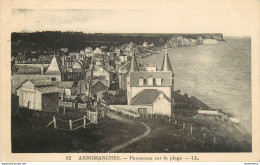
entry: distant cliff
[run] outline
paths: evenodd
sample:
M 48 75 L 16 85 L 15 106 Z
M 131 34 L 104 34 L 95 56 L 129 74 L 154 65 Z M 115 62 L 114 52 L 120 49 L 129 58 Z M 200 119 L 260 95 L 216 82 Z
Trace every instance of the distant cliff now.
M 210 34 L 185 34 L 175 35 L 171 37 L 167 41 L 165 44 L 167 47 L 186 46 L 189 46 L 205 44 L 214 44 L 226 41 L 223 38 L 223 34 L 217 33 L 212 33 Z
M 23 52 L 29 58 L 36 58 L 40 55 L 47 51 L 50 53 L 52 51 L 58 51 L 62 48 L 66 48 L 70 51 L 78 51 L 88 47 L 96 48 L 102 46 L 110 47 L 121 46 L 124 44 L 128 44 L 132 42 L 138 45 L 143 45 L 144 42 L 146 42 L 150 45 L 152 42 L 154 46 L 163 46 L 167 45 L 168 47 L 181 46 L 185 46 L 216 43 L 224 41 L 223 39 L 223 35 L 218 33 L 200 34 L 168 33 L 170 34 L 159 34 L 123 33 L 115 33 L 105 34 L 99 33 L 95 34 L 91 34 L 80 32 L 71 32 L 49 31 L 43 31 L 45 32 L 22 33 L 13 32 L 11 36 L 11 52 L 13 57 L 16 57 L 19 53 Z M 33 54 L 29 52 L 37 52 Z

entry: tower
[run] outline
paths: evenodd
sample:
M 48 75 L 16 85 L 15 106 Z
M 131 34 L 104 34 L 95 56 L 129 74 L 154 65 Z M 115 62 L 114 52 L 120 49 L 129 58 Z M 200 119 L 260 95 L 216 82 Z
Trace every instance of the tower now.
M 161 71 L 170 71 L 172 74 L 172 89 L 171 90 L 173 94 L 174 88 L 174 76 L 175 74 L 174 73 L 169 59 L 168 54 L 167 47 L 165 50 L 164 57 L 161 69 Z
M 172 110 L 172 118 L 174 114 L 173 112 L 174 98 L 174 75 L 175 75 L 172 68 L 168 55 L 167 47 L 165 50 L 164 57 L 161 69 L 161 71 L 170 71 L 172 76 L 171 75 L 172 83 L 171 90 L 171 94 Z
M 134 54 L 133 52 L 132 57 L 128 73 L 127 78 L 127 104 L 130 105 L 131 99 L 131 94 L 132 90 L 130 86 L 130 73 L 133 72 L 139 72 L 139 68 L 135 57 L 135 52 Z

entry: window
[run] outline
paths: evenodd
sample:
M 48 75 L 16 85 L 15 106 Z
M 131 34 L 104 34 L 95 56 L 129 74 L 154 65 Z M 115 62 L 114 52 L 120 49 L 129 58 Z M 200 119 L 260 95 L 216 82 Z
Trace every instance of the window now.
M 147 78 L 147 79 L 149 87 L 150 86 L 154 85 L 153 84 L 153 79 L 154 78 L 151 77 Z
M 142 86 L 144 85 L 144 78 L 141 78 L 140 76 L 139 81 L 139 85 Z
M 146 114 L 147 112 L 147 108 L 138 108 L 138 114 Z
M 162 82 L 162 79 L 160 78 L 156 78 L 156 85 L 161 86 Z
M 53 77 L 52 76 L 51 81 L 56 81 L 56 79 L 57 78 Z

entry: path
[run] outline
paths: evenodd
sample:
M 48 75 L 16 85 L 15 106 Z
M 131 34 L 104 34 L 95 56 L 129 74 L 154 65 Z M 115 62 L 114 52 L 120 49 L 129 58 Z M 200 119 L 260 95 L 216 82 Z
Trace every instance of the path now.
M 124 148 L 145 137 L 150 134 L 151 130 L 149 126 L 146 124 L 142 122 L 139 122 L 141 124 L 146 128 L 146 130 L 143 134 L 128 141 L 122 144 L 116 146 L 109 150 L 108 153 L 115 152 L 116 152 Z M 110 112 L 108 112 L 107 115 L 108 118 L 122 122 L 133 124 L 138 122 L 134 121 L 136 122 L 133 121 L 133 120 L 125 118 L 122 117 L 117 115 Z

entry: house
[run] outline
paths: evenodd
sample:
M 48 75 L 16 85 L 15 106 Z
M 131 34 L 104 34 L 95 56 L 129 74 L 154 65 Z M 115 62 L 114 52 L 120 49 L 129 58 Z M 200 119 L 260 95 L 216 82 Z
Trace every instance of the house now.
M 108 87 L 110 87 L 111 81 L 111 75 L 110 73 L 104 66 L 100 65 L 94 65 L 93 70 L 93 77 L 99 77 L 103 79 L 103 80 L 107 82 Z
M 75 60 L 72 67 L 72 70 L 69 74 L 69 80 L 74 80 L 72 81 L 80 80 L 84 79 L 85 75 L 85 72 L 83 66 L 83 62 L 80 60 Z
M 92 47 L 86 47 L 85 50 L 86 57 L 92 57 L 93 55 L 93 51 Z
M 19 106 L 22 107 L 27 107 L 30 109 L 41 111 L 51 112 L 55 112 L 58 110 L 59 106 L 59 88 L 53 86 L 53 82 L 49 80 L 27 80 L 21 84 L 23 85 L 17 89 L 17 96 L 19 96 Z
M 127 56 L 125 55 L 120 55 L 119 57 L 120 61 L 124 63 L 127 62 Z
M 109 48 L 106 46 L 101 46 L 100 49 L 103 53 L 104 52 Z
M 87 82 L 85 78 L 84 80 L 80 80 L 76 82 L 76 91 L 75 89 L 76 95 L 81 95 L 79 96 L 86 95 L 87 95 L 88 91 L 87 93 L 87 87 L 86 89 L 87 85 Z
M 154 47 L 154 43 L 152 43 L 148 46 L 150 47 Z
M 93 52 L 94 56 L 95 55 L 103 54 L 103 51 L 99 48 L 97 47 Z
M 99 92 L 108 90 L 108 82 L 105 80 L 99 77 L 95 77 L 95 79 L 94 77 L 92 81 L 91 90 L 90 88 L 92 96 L 97 96 L 98 91 Z
M 149 46 L 147 42 L 144 42 L 143 45 L 143 47 L 147 48 Z
M 62 82 L 58 82 L 54 83 L 54 86 L 58 88 L 59 88 L 59 96 L 61 101 L 63 101 L 64 98 L 66 98 L 70 99 L 72 95 L 75 95 L 76 89 L 76 83 L 73 81 L 60 81 Z
M 130 104 L 134 107 L 135 105 L 137 108 L 138 114 L 158 114 L 162 115 L 171 116 L 171 101 L 161 90 L 153 89 L 144 89 L 138 94 L 134 97 L 132 99 Z
M 26 60 L 26 56 L 24 54 L 20 53 L 18 53 L 18 56 L 16 58 L 16 62 L 14 63 L 19 63 L 17 64 L 24 63 Z
M 52 60 L 45 73 L 47 75 L 53 75 L 53 77 L 51 77 L 51 81 L 61 81 L 61 75 L 62 67 L 61 63 L 60 58 L 56 58 L 55 55 Z
M 42 64 L 26 64 L 28 65 L 20 64 L 17 65 L 15 70 L 12 74 L 12 86 L 18 86 L 26 80 L 34 80 L 38 79 L 56 81 L 61 81 L 62 74 L 61 70 L 62 70 L 61 66 L 61 62 L 59 62 L 59 58 L 56 58 L 54 55 L 53 58 L 50 64 L 46 65 Z
M 116 56 L 120 56 L 122 52 L 123 51 L 119 48 L 115 48 L 115 50 Z
M 172 95 L 174 83 L 174 75 L 169 59 L 167 51 L 165 51 L 164 57 L 161 70 L 159 71 L 156 70 L 156 67 L 152 68 L 148 68 L 148 70 L 144 71 L 140 71 L 134 55 L 132 57 L 128 74 L 127 79 L 127 104 L 139 113 L 158 114 L 168 116 L 172 116 L 172 107 L 174 100 L 172 99 Z

